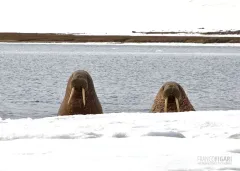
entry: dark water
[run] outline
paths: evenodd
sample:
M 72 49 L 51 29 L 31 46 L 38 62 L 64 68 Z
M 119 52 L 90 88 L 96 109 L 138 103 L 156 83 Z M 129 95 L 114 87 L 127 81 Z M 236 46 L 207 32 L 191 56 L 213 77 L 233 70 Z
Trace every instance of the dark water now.
M 120 112 L 149 112 L 155 96 L 164 82 L 169 81 L 176 81 L 181 84 L 187 93 L 189 98 L 196 110 L 240 110 L 240 47 L 214 46 L 184 46 L 162 45 L 117 45 L 61 44 L 0 44 L 0 118 L 23 118 L 27 117 L 36 118 L 40 118 L 50 116 L 56 116 L 60 104 L 64 96 L 67 80 L 73 71 L 81 69 L 87 70 L 91 74 L 95 84 L 95 88 L 105 113 Z

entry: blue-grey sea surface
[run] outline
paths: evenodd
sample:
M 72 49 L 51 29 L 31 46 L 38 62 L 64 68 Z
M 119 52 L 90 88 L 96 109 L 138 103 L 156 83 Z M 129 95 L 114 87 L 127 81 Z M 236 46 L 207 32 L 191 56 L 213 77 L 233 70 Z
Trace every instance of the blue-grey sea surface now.
M 45 117 L 56 116 L 61 102 L 64 96 L 67 81 L 72 72 L 78 70 L 85 70 L 89 72 L 93 79 L 96 91 L 105 113 L 138 112 L 149 112 L 158 91 L 165 81 L 176 81 L 184 88 L 191 102 L 197 111 L 210 110 L 240 110 L 240 47 L 228 46 L 206 46 L 202 45 L 194 46 L 188 46 L 161 44 L 150 45 L 107 44 L 41 44 L 19 43 L 2 43 L 0 46 L 0 117 L 3 119 L 14 119 L 30 117 L 31 118 L 41 118 Z

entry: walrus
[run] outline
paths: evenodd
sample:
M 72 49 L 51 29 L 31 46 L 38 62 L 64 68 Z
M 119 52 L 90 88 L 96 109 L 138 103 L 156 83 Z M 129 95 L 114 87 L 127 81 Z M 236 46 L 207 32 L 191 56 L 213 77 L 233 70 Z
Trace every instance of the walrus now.
M 154 100 L 154 104 L 152 105 L 151 112 L 155 113 L 170 112 L 178 112 L 195 111 L 194 107 L 193 107 L 188 98 L 183 88 L 178 83 L 174 82 L 166 82 L 160 89 Z
M 78 70 L 74 72 L 73 72 L 68 81 L 66 89 L 65 96 L 62 102 L 58 112 L 58 115 L 67 115 L 84 114 L 82 115 L 91 114 L 102 114 L 103 112 L 101 104 L 96 94 L 92 78 L 88 72 L 83 70 Z

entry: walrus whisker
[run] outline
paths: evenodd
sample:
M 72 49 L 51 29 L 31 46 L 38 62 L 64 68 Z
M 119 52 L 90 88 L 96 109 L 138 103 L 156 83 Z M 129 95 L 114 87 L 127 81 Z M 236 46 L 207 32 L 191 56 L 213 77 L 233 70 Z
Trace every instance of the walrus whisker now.
M 74 86 L 71 90 L 70 96 L 68 101 L 68 105 L 69 104 L 71 100 L 75 90 Z
M 168 97 L 166 98 L 165 99 L 164 112 L 167 112 L 168 101 Z
M 177 105 L 177 111 L 180 112 L 179 101 L 175 96 L 176 107 Z
M 84 108 L 86 103 L 85 94 L 85 90 L 86 89 L 82 88 L 82 94 L 83 102 Z

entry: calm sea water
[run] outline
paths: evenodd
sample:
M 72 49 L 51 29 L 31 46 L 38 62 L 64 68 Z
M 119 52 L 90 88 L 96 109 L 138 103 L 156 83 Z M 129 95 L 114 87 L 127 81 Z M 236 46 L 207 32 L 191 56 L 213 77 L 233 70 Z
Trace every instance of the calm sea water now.
M 120 112 L 149 112 L 156 94 L 165 81 L 175 81 L 182 85 L 196 110 L 240 110 L 240 47 L 214 46 L 207 46 L 155 45 L 123 45 L 111 44 L 107 45 L 87 44 L 0 44 L 0 45 L 0 117 L 5 119 L 10 118 L 12 119 L 29 117 L 34 118 L 39 118 L 57 115 L 57 111 L 64 96 L 67 81 L 72 72 L 80 69 L 87 70 L 92 76 L 97 94 L 103 107 L 104 113 Z

